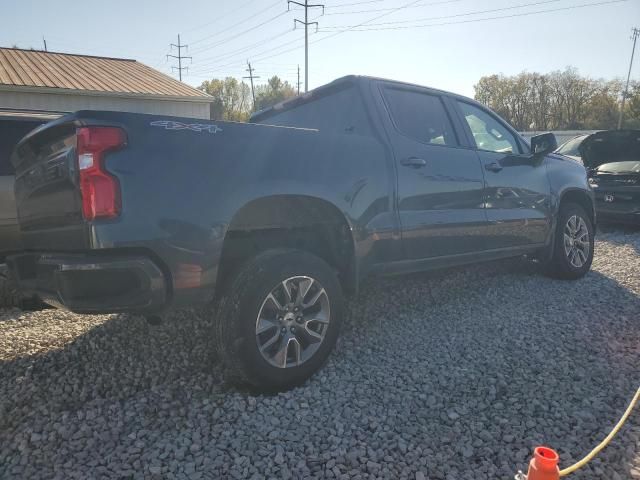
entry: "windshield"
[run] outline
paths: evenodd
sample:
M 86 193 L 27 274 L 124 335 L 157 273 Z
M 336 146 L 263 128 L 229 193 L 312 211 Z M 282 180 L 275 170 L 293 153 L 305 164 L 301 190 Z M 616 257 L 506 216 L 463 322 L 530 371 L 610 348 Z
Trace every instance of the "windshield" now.
M 588 135 L 582 135 L 584 136 L 579 136 L 572 139 L 568 141 L 558 148 L 556 152 L 564 155 L 580 157 L 579 147 L 582 142 Z
M 600 165 L 597 169 L 598 172 L 609 173 L 640 173 L 640 161 L 626 161 L 622 162 L 617 162 Z

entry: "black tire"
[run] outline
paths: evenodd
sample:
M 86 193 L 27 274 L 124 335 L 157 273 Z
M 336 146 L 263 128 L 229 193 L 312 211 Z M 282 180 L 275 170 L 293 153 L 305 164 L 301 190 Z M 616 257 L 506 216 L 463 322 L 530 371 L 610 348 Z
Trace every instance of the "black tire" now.
M 272 250 L 260 254 L 241 266 L 229 280 L 217 304 L 214 314 L 214 333 L 217 352 L 225 368 L 226 378 L 234 383 L 245 384 L 263 391 L 283 391 L 301 384 L 322 367 L 333 349 L 337 340 L 344 309 L 343 293 L 338 279 L 332 268 L 321 259 L 311 254 L 296 250 Z M 323 329 L 324 337 L 313 354 L 303 363 L 285 368 L 274 367 L 260 352 L 256 335 L 257 319 L 267 297 L 284 281 L 294 277 L 310 277 L 323 287 L 330 310 L 330 322 Z M 287 343 L 285 362 L 289 352 Z M 274 327 L 276 333 L 281 327 Z M 302 347 L 298 344 L 298 354 Z
M 568 203 L 561 206 L 558 217 L 558 221 L 554 237 L 553 254 L 547 262 L 545 266 L 545 273 L 554 278 L 570 280 L 574 280 L 582 277 L 590 270 L 593 259 L 594 251 L 594 238 L 595 234 L 593 225 L 589 216 L 580 205 L 572 203 Z M 574 217 L 583 221 L 588 233 L 588 240 L 589 248 L 584 262 L 579 266 L 573 265 L 565 249 L 565 231 L 568 221 Z
M 23 301 L 23 296 L 16 288 L 9 278 L 0 275 L 0 308 L 21 308 Z

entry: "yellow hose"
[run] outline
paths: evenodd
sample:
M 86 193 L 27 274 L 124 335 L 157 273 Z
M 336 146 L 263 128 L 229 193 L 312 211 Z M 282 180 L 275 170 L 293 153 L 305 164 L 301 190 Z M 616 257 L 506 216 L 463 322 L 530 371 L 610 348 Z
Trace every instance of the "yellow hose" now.
M 583 459 L 572 465 L 560 471 L 559 476 L 563 477 L 572 473 L 584 466 L 598 454 L 602 450 L 606 447 L 621 428 L 633 409 L 640 397 L 640 387 L 639 387 L 628 407 L 619 421 L 613 429 L 602 442 L 598 445 L 587 455 Z

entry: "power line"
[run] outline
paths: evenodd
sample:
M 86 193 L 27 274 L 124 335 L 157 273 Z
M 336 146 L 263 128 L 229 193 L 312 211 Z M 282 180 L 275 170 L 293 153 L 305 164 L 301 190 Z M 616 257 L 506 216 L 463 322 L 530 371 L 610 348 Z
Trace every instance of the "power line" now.
M 183 31 L 183 32 L 190 32 L 201 29 L 208 26 L 212 25 L 229 16 L 243 9 L 256 1 L 257 0 L 249 0 L 248 2 L 244 3 L 236 9 L 233 10 L 222 15 L 211 21 L 196 27 L 191 28 Z
M 301 42 L 297 42 L 295 46 L 291 47 L 292 43 L 288 41 L 278 45 L 256 54 L 251 57 L 255 60 L 262 60 L 270 58 L 277 55 L 271 55 L 264 57 L 264 55 L 268 54 L 286 47 L 289 47 L 287 51 L 295 50 L 301 46 Z M 244 64 L 244 62 L 232 61 L 225 64 L 212 66 L 211 68 L 221 69 L 238 65 Z
M 492 20 L 503 19 L 569 10 L 609 4 L 621 3 L 628 0 L 610 0 L 612 1 L 597 2 L 589 4 L 527 12 L 483 18 L 448 22 L 434 23 L 423 25 L 406 25 L 382 28 L 358 29 L 357 31 L 416 28 L 421 28 L 435 26 L 481 22 Z M 261 61 L 280 56 L 298 49 L 300 44 L 292 45 L 289 41 L 260 52 L 253 56 L 254 61 Z M 353 26 L 342 27 L 343 30 L 336 31 L 309 43 L 313 44 L 334 37 L 340 34 L 368 24 L 383 17 L 405 8 L 409 8 L 419 2 L 415 1 L 393 9 L 393 11 L 379 15 L 357 25 Z M 234 61 L 216 67 L 220 69 L 243 63 Z M 455 18 L 465 14 L 449 15 L 441 18 Z M 479 14 L 479 12 L 473 12 L 473 14 Z
M 327 5 L 326 8 L 330 9 L 337 8 L 341 8 L 349 6 L 353 6 L 365 4 L 378 3 L 385 1 L 386 0 L 363 0 L 365 1 L 361 1 L 343 4 L 337 5 Z
M 276 0 L 267 7 L 252 15 L 224 29 L 191 42 L 192 45 L 194 45 L 210 39 L 220 35 L 231 30 L 232 30 L 238 26 L 243 24 L 251 20 L 256 17 L 280 4 L 280 0 Z
M 490 13 L 510 10 L 532 6 L 536 6 L 544 4 L 555 3 L 564 0 L 545 0 L 532 3 L 523 4 L 487 10 L 469 12 L 465 13 L 431 17 L 418 18 L 410 20 L 401 20 L 389 22 L 382 22 L 368 25 L 368 27 L 378 26 L 382 26 L 424 21 L 445 19 L 452 18 Z M 358 28 L 355 26 L 343 26 L 341 27 L 325 27 L 328 28 Z M 449 2 L 439 2 L 442 3 L 451 3 Z M 456 2 L 461 0 L 452 0 Z
M 392 14 L 396 12 L 410 7 L 418 3 L 423 0 L 414 0 L 403 5 L 395 8 L 391 11 L 377 16 L 363 22 L 355 26 L 336 32 L 332 34 L 319 39 L 315 43 L 319 42 L 336 36 L 351 30 L 358 27 L 362 26 L 379 19 Z
M 198 67 L 214 64 L 217 62 L 228 60 L 228 58 L 243 53 L 252 49 L 258 46 L 264 45 L 274 40 L 292 32 L 293 31 L 289 29 L 285 31 L 246 46 L 223 54 L 211 57 L 207 57 L 203 58 L 204 62 L 198 62 Z
M 188 67 L 182 67 L 182 59 L 188 59 L 192 60 L 192 56 L 182 56 L 182 48 L 187 49 L 189 45 L 182 45 L 180 41 L 180 36 L 178 33 L 178 44 L 170 44 L 170 48 L 176 47 L 178 51 L 178 55 L 167 54 L 167 59 L 170 57 L 178 59 L 178 67 L 172 66 L 172 70 L 177 69 L 179 73 L 179 80 L 182 81 L 182 70 L 184 69 L 188 70 Z
M 288 12 L 284 11 L 260 23 L 240 32 L 233 35 L 229 37 L 217 41 L 212 44 L 207 45 L 199 48 L 194 52 L 200 52 L 208 50 L 227 43 L 235 39 L 248 33 L 252 32 L 256 29 L 265 25 L 281 17 Z
M 622 127 L 623 117 L 626 98 L 627 98 L 629 85 L 635 51 L 636 44 L 638 36 L 640 36 L 640 29 L 636 28 L 633 28 L 631 37 L 633 41 L 633 45 L 631 57 L 629 67 L 628 75 L 624 92 L 622 98 L 617 128 L 619 131 Z
M 372 9 L 366 10 L 362 10 L 342 12 L 330 12 L 326 14 L 326 16 L 345 15 L 368 13 L 382 12 L 395 10 L 396 7 L 392 8 Z M 413 5 L 406 8 L 419 8 L 429 6 L 433 6 L 443 4 L 458 3 L 465 0 L 444 0 L 442 1 L 432 2 L 424 4 Z
M 608 1 L 551 9 L 507 15 L 482 18 L 458 21 L 418 25 L 392 26 L 387 27 L 371 28 L 366 28 L 354 30 L 357 26 L 338 31 L 328 36 L 319 39 L 315 42 L 318 42 L 348 31 L 356 31 L 360 32 L 371 31 L 394 30 L 440 26 L 472 23 L 500 19 L 514 18 L 539 14 L 571 10 L 575 9 L 619 3 L 626 2 L 630 0 L 612 0 Z
M 597 6 L 612 3 L 620 3 L 628 0 L 613 0 L 609 2 L 602 2 L 578 6 L 555 9 L 550 9 L 531 12 L 478 19 L 467 20 L 452 22 L 447 22 L 436 24 L 425 25 L 420 27 L 438 26 L 454 24 L 471 23 L 507 18 L 513 18 L 521 16 L 526 16 L 544 13 L 556 12 L 573 8 L 581 8 L 593 6 Z M 259 60 L 265 60 L 283 55 L 297 49 L 299 47 L 295 46 L 285 50 L 265 56 L 260 56 Z M 342 33 L 345 33 L 351 29 L 337 31 L 311 42 L 313 44 L 332 38 Z M 263 52 L 259 55 L 263 55 L 282 48 L 285 45 L 281 45 L 268 51 Z M 374 21 L 382 17 L 382 15 L 369 20 L 368 22 Z M 406 26 L 404 27 L 394 27 L 397 28 L 411 28 L 411 26 Z M 361 32 L 365 30 L 357 30 Z M 407 4 L 402 7 L 407 7 Z
M 323 14 L 325 6 L 322 4 L 309 4 L 308 0 L 304 0 L 304 4 L 300 2 L 293 0 L 287 0 L 287 4 L 288 8 L 292 4 L 300 6 L 304 8 L 304 21 L 297 19 L 294 20 L 294 28 L 297 23 L 304 25 L 305 35 L 305 92 L 308 92 L 309 67 L 308 56 L 308 26 L 316 24 L 316 30 L 319 24 L 315 21 L 309 21 L 308 17 L 308 13 L 309 9 L 318 8 L 322 8 Z

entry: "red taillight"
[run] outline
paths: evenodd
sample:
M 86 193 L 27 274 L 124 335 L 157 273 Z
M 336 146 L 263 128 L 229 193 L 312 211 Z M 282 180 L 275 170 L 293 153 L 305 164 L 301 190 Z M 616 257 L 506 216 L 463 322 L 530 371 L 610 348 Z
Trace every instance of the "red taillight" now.
M 84 218 L 89 221 L 99 218 L 113 218 L 119 215 L 121 206 L 119 185 L 117 180 L 104 169 L 104 156 L 106 152 L 122 148 L 126 143 L 126 135 L 122 129 L 115 127 L 91 127 L 78 128 L 76 133 L 78 162 L 81 195 Z

